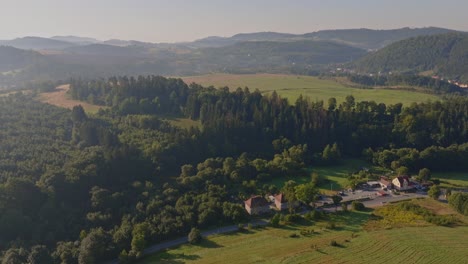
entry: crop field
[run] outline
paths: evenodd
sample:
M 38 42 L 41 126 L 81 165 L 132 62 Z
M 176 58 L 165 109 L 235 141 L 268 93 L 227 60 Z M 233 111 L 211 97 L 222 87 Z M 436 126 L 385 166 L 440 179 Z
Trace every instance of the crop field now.
M 338 225 L 332 230 L 325 228 L 324 222 L 318 222 L 305 225 L 289 225 L 278 228 L 267 227 L 224 235 L 212 236 L 199 245 L 185 245 L 150 256 L 142 260 L 140 264 L 159 263 L 287 263 L 436 263 L 464 263 L 468 257 L 468 230 L 468 226 L 448 227 L 435 226 L 428 224 L 424 226 L 379 229 L 371 231 L 365 228 L 365 223 L 371 214 L 367 212 L 352 212 L 332 216 L 333 221 Z M 434 201 L 414 201 L 422 206 L 449 213 L 453 213 L 446 206 Z M 337 246 L 330 245 L 331 241 L 337 241 Z M 309 234 L 301 234 L 305 230 L 309 230 Z M 298 234 L 293 238 L 291 234 Z
M 208 75 L 187 77 L 181 77 L 185 82 L 189 84 L 193 82 L 206 86 L 222 87 L 228 86 L 232 91 L 239 87 L 248 87 L 252 91 L 258 88 L 263 94 L 268 94 L 275 90 L 281 96 L 287 98 L 292 104 L 301 94 L 305 97 L 309 97 L 313 101 L 323 100 L 326 105 L 328 98 L 335 97 L 338 102 L 343 102 L 348 95 L 353 95 L 357 101 L 370 100 L 387 104 L 394 104 L 400 102 L 406 105 L 416 102 L 422 102 L 430 100 L 438 100 L 437 96 L 433 95 L 403 90 L 387 89 L 361 89 L 348 87 L 334 80 L 324 79 L 319 79 L 318 77 L 285 75 L 275 74 L 247 74 L 243 75 L 223 74 L 212 74 Z

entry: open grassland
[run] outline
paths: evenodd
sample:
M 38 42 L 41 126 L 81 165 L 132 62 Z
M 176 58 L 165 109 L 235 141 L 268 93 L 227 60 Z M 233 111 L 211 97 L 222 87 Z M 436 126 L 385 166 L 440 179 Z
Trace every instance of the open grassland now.
M 57 87 L 55 91 L 42 93 L 39 96 L 39 100 L 44 103 L 46 103 L 60 107 L 71 109 L 75 106 L 81 105 L 86 112 L 91 113 L 96 113 L 100 108 L 104 108 L 106 107 L 91 104 L 84 102 L 72 99 L 67 96 L 67 92 L 69 89 L 69 85 L 62 85 Z
M 433 95 L 403 90 L 381 89 L 361 89 L 348 87 L 334 80 L 328 79 L 320 79 L 316 77 L 273 74 L 247 74 L 243 75 L 223 74 L 211 74 L 209 75 L 195 76 L 182 78 L 185 82 L 189 84 L 193 82 L 206 86 L 222 87 L 227 86 L 234 90 L 239 87 L 249 87 L 251 91 L 258 89 L 265 94 L 269 94 L 275 89 L 280 96 L 288 99 L 292 104 L 301 94 L 305 97 L 309 97 L 313 101 L 323 100 L 326 104 L 328 99 L 332 97 L 336 98 L 338 102 L 343 102 L 348 95 L 353 95 L 357 101 L 370 100 L 387 104 L 403 103 L 404 105 L 408 105 L 414 102 L 422 102 L 430 100 L 438 100 L 437 96 Z
M 431 178 L 435 178 L 440 179 L 442 188 L 443 187 L 460 188 L 468 188 L 468 172 L 434 172 Z
M 304 225 L 289 225 L 278 228 L 268 227 L 225 235 L 211 236 L 199 245 L 185 245 L 150 256 L 142 260 L 141 264 L 158 263 L 324 263 L 464 263 L 468 257 L 468 226 L 444 227 L 427 224 L 414 227 L 405 226 L 401 228 L 371 229 L 362 228 L 369 217 L 371 212 L 350 212 L 333 215 L 331 220 L 337 224 L 336 228 L 332 230 L 325 228 L 325 222 L 317 222 Z M 449 208 L 441 207 L 438 202 L 422 200 L 413 202 L 442 213 L 452 213 Z M 331 241 L 336 241 L 338 246 L 330 246 Z M 309 234 L 300 235 L 304 230 L 308 230 Z M 297 237 L 290 236 L 297 233 Z
M 305 183 L 311 181 L 311 173 L 317 173 L 322 180 L 318 186 L 321 192 L 325 194 L 335 194 L 337 191 L 345 189 L 349 183 L 347 177 L 348 175 L 359 171 L 364 167 L 370 169 L 373 173 L 377 173 L 383 170 L 379 167 L 375 167 L 368 163 L 363 160 L 355 159 L 344 159 L 338 165 L 328 166 L 313 166 L 307 170 L 307 174 L 304 176 L 292 176 L 285 178 L 277 178 L 272 181 L 272 183 L 279 188 L 283 187 L 285 181 L 292 180 L 299 184 Z

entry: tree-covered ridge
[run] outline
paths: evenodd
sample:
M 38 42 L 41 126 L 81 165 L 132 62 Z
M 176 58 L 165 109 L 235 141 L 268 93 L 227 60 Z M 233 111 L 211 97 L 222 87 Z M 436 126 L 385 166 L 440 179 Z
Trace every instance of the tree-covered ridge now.
M 31 65 L 35 63 L 43 57 L 39 52 L 23 50 L 7 46 L 0 46 L 0 72 L 6 72 L 15 70 L 19 70 L 23 68 Z
M 358 60 L 351 65 L 360 71 L 369 72 L 411 72 L 416 73 L 426 71 L 434 71 L 434 73 L 446 78 L 453 78 L 468 82 L 468 35 L 460 33 L 452 33 L 447 34 L 428 36 L 422 36 L 400 41 L 390 45 L 374 53 L 368 55 L 363 58 Z
M 345 63 L 364 56 L 367 52 L 364 50 L 333 42 L 308 40 L 301 40 L 299 41 L 287 41 L 283 42 L 263 41 L 240 42 L 233 45 L 216 48 L 204 48 L 193 54 L 191 60 L 195 61 L 199 67 L 206 67 L 216 71 L 231 72 L 251 71 L 255 72 L 273 70 L 287 70 L 293 67 L 317 65 L 325 65 L 333 63 Z

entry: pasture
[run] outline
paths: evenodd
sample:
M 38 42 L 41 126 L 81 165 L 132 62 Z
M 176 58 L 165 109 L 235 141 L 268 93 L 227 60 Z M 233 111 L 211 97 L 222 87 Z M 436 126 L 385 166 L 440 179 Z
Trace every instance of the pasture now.
M 331 220 L 338 226 L 334 229 L 327 229 L 324 222 L 316 222 L 303 225 L 288 225 L 278 228 L 267 227 L 224 235 L 211 236 L 199 245 L 185 245 L 150 256 L 142 260 L 140 264 L 159 263 L 264 263 L 410 263 L 463 263 L 468 257 L 468 239 L 468 226 L 446 227 L 436 226 L 429 224 L 418 226 L 404 226 L 400 228 L 389 228 L 367 229 L 366 224 L 371 212 L 350 212 L 343 214 L 332 215 Z M 429 200 L 418 200 L 413 202 L 440 214 L 456 213 L 444 204 Z M 336 241 L 338 245 L 332 246 L 330 241 Z M 311 231 L 306 234 L 300 234 L 305 230 Z M 296 237 L 290 236 L 297 233 Z
M 430 100 L 436 100 L 440 97 L 433 95 L 410 91 L 391 89 L 364 89 L 348 87 L 335 80 L 329 79 L 321 79 L 317 77 L 288 75 L 280 74 L 247 74 L 243 75 L 225 74 L 212 74 L 208 75 L 185 77 L 181 78 L 188 84 L 194 82 L 206 86 L 222 87 L 227 86 L 232 90 L 242 87 L 248 87 L 251 91 L 258 89 L 264 94 L 269 94 L 275 90 L 281 97 L 286 98 L 292 103 L 302 94 L 304 97 L 308 97 L 313 101 L 323 100 L 326 105 L 329 98 L 335 97 L 338 102 L 343 102 L 348 95 L 353 95 L 357 101 L 369 101 L 373 100 L 379 103 L 392 104 L 400 102 L 406 105 L 416 102 L 424 102 Z

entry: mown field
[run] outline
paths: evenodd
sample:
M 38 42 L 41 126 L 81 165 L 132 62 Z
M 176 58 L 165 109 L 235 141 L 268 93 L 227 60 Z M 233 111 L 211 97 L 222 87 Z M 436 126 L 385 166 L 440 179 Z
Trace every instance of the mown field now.
M 433 95 L 402 90 L 382 89 L 363 89 L 347 87 L 337 81 L 308 76 L 299 76 L 275 74 L 247 74 L 243 75 L 223 74 L 212 74 L 208 75 L 187 77 L 181 77 L 185 82 L 189 84 L 193 82 L 206 86 L 222 87 L 228 86 L 232 91 L 239 87 L 249 87 L 252 91 L 258 89 L 266 94 L 270 93 L 274 90 L 283 97 L 288 98 L 292 104 L 301 95 L 308 97 L 313 101 L 322 100 L 326 103 L 329 98 L 334 97 L 340 102 L 344 101 L 346 96 L 353 95 L 357 101 L 370 100 L 387 104 L 394 104 L 400 102 L 405 105 L 409 105 L 413 102 L 423 102 L 429 100 L 438 100 L 437 96 Z
M 468 229 L 466 217 L 456 216 L 465 220 L 455 227 L 443 227 L 425 223 L 414 226 L 406 226 L 399 228 L 388 225 L 388 221 L 374 220 L 370 221 L 372 228 L 368 228 L 368 221 L 372 211 L 365 212 L 351 212 L 331 216 L 331 220 L 338 226 L 333 230 L 325 228 L 325 222 L 318 222 L 299 225 L 289 225 L 278 228 L 268 227 L 224 235 L 212 236 L 199 245 L 186 245 L 150 256 L 142 260 L 140 264 L 159 263 L 291 263 L 464 263 L 468 257 Z M 445 204 L 426 199 L 413 202 L 429 209 L 437 214 L 458 214 Z M 403 217 L 394 209 L 394 216 L 389 216 L 390 221 Z M 314 231 L 309 234 L 301 235 L 301 230 Z M 338 242 L 337 246 L 330 246 L 332 240 Z M 298 237 L 291 237 L 291 234 L 298 234 Z M 377 208 L 376 215 L 380 214 Z
M 81 105 L 86 112 L 91 113 L 96 113 L 100 108 L 104 108 L 106 107 L 91 104 L 77 100 L 73 100 L 68 96 L 67 92 L 69 89 L 69 85 L 62 85 L 57 87 L 55 91 L 49 92 L 41 93 L 38 98 L 39 101 L 60 107 L 71 109 L 75 106 Z

